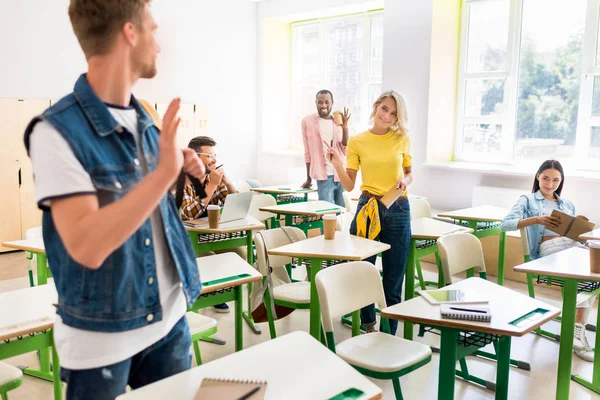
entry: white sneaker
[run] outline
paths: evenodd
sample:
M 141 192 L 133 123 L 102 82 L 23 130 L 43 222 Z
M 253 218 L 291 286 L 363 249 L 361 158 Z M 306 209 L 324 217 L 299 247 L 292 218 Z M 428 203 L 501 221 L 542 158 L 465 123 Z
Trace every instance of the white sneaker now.
M 590 348 L 585 333 L 585 327 L 584 325 L 579 323 L 575 323 L 574 332 L 573 351 L 577 351 L 581 350 L 585 348 Z
M 593 362 L 594 360 L 594 356 L 595 354 L 593 349 L 592 348 L 588 346 L 579 350 L 574 350 L 574 352 L 579 358 L 588 362 Z

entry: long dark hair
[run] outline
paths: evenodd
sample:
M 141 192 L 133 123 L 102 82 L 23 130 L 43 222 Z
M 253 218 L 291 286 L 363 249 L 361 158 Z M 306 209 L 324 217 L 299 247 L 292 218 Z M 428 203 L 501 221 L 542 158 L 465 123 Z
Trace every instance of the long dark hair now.
M 534 177 L 532 192 L 533 193 L 537 192 L 540 188 L 538 178 L 543 171 L 547 169 L 555 169 L 559 171 L 561 175 L 561 182 L 555 192 L 556 195 L 560 196 L 562 191 L 563 186 L 565 181 L 563 168 L 559 161 L 555 160 L 547 160 L 542 163 Z
M 200 180 L 182 171 L 177 180 L 175 198 L 177 207 L 181 206 L 183 198 L 183 194 L 185 186 L 186 177 L 188 178 L 193 186 L 197 196 L 201 198 L 206 197 L 205 186 Z M 205 136 L 199 136 L 194 138 L 189 142 L 188 147 L 196 151 L 200 151 L 202 146 L 215 146 L 216 142 L 212 138 Z

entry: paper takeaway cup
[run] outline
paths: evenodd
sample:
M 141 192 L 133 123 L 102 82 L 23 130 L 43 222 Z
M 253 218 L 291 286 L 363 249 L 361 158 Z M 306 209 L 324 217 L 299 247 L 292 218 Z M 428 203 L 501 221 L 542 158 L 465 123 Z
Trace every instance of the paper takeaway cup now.
M 208 205 L 207 210 L 208 216 L 209 228 L 214 229 L 218 228 L 219 224 L 220 216 L 220 206 L 216 205 Z
M 599 239 L 594 241 L 588 241 L 588 245 L 590 249 L 590 272 L 595 273 L 600 273 L 600 243 Z
M 334 122 L 337 126 L 341 126 L 343 124 L 343 120 L 342 113 L 338 111 L 337 111 L 333 113 L 333 116 Z
M 323 220 L 324 238 L 326 240 L 332 240 L 336 237 L 335 236 L 337 217 L 335 214 L 327 214 L 323 216 Z

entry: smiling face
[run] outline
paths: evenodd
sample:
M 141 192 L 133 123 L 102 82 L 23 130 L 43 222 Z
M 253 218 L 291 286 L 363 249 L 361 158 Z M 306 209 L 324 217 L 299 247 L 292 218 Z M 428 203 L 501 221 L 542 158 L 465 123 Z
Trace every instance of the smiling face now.
M 561 183 L 562 179 L 561 172 L 553 168 L 549 168 L 542 171 L 541 173 L 537 175 L 537 179 L 539 183 L 539 188 L 541 192 L 546 198 L 553 197 L 555 192 Z
M 398 121 L 398 114 L 396 102 L 392 97 L 385 97 L 377 107 L 373 120 L 374 126 L 379 129 L 385 130 L 389 130 L 392 125 Z
M 332 96 L 328 93 L 317 94 L 315 103 L 320 118 L 325 118 L 325 119 L 330 117 L 333 101 Z

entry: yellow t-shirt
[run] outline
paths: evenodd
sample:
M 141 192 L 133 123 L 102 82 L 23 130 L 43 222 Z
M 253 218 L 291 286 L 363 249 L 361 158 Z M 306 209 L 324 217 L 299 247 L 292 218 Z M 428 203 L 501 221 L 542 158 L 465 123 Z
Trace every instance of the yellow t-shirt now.
M 380 196 L 388 192 L 404 175 L 403 167 L 408 167 L 412 165 L 412 157 L 410 151 L 410 138 L 405 135 L 400 137 L 398 133 L 391 131 L 384 135 L 376 135 L 367 130 L 366 132 L 350 137 L 347 148 L 347 168 L 358 170 L 362 169 L 362 183 L 361 190 L 365 190 L 375 195 Z

